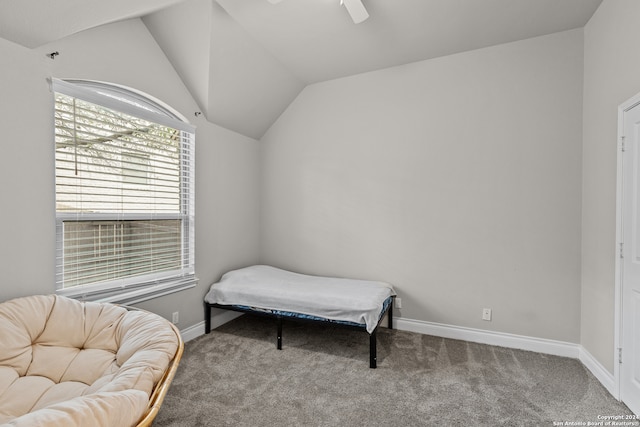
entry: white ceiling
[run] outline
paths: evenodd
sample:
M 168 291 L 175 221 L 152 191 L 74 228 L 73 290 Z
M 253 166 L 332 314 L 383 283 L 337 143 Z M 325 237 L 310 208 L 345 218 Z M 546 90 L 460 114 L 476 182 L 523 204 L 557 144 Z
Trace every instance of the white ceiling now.
M 311 83 L 494 45 L 581 27 L 585 25 L 602 0 L 362 0 L 370 15 L 369 19 L 360 24 L 354 24 L 339 0 L 283 0 L 275 5 L 266 0 L 216 0 L 236 21 L 299 78 L 306 83 Z
M 279 61 L 248 33 L 213 0 L 189 0 L 183 3 L 163 10 L 142 19 L 178 73 L 209 121 L 256 139 L 262 136 L 305 86 Z
M 282 0 L 275 4 L 267 0 L 0 0 L 0 36 L 29 48 L 41 46 L 81 31 L 119 20 L 140 17 L 165 53 L 210 121 L 258 140 L 307 84 L 499 44 L 581 27 L 590 19 L 602 0 L 362 0 L 370 16 L 364 23 L 354 24 L 340 0 Z
M 108 23 L 131 18 L 143 16 L 184 0 L 31 0 L 0 0 L 0 37 L 30 48 L 37 47 L 84 30 Z

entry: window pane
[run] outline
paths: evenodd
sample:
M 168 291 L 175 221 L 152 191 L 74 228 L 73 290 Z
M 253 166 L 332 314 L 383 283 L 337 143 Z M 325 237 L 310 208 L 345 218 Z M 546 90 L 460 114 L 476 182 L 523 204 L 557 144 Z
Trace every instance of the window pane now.
M 100 282 L 144 275 L 154 272 L 170 271 L 180 269 L 182 265 L 181 261 L 182 228 L 180 220 L 142 220 L 138 221 L 64 221 L 64 279 L 65 287 L 71 287 L 88 283 Z
M 156 283 L 194 276 L 194 246 L 193 161 L 194 137 L 192 133 L 159 123 L 135 116 L 83 100 L 81 87 L 76 95 L 55 92 L 55 134 L 57 249 L 57 286 L 60 291 L 74 287 L 70 294 L 89 292 L 93 295 L 141 285 L 152 286 Z M 108 96 L 109 87 L 101 89 L 101 95 Z M 143 101 L 137 96 L 135 106 Z M 88 98 L 99 103 L 99 98 Z
M 121 113 L 68 96 L 56 93 L 56 199 L 58 212 L 82 212 L 137 213 L 180 212 L 180 175 L 181 131 Z

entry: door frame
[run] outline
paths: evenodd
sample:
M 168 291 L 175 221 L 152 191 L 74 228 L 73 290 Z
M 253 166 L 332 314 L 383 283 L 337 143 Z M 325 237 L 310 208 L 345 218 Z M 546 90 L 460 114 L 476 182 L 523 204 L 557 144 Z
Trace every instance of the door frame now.
M 614 397 L 619 400 L 622 398 L 621 393 L 621 385 L 619 357 L 622 344 L 622 324 L 623 320 L 622 305 L 622 294 L 623 282 L 621 248 L 623 241 L 623 229 L 624 209 L 623 190 L 624 178 L 623 174 L 624 158 L 624 148 L 623 144 L 624 126 L 624 117 L 625 113 L 640 104 L 640 92 L 618 106 L 618 129 L 616 142 L 617 160 L 616 206 L 616 237 L 615 260 L 615 303 L 614 356 Z

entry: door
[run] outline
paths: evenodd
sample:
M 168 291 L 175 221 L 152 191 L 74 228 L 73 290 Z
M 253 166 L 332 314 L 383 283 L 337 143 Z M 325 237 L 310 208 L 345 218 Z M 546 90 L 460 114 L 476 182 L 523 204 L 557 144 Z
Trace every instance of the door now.
M 623 204 L 623 235 L 622 265 L 620 357 L 620 398 L 636 414 L 640 414 L 640 103 L 624 111 L 622 119 L 623 181 L 622 194 Z

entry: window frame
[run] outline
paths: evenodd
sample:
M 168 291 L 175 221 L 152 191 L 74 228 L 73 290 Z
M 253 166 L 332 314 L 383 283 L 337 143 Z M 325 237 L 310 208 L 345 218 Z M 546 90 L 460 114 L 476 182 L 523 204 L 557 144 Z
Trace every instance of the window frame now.
M 195 287 L 198 281 L 195 275 L 195 190 L 195 127 L 188 123 L 184 117 L 150 96 L 135 90 L 114 84 L 87 80 L 67 80 L 51 79 L 51 88 L 54 95 L 58 93 L 105 107 L 132 116 L 170 127 L 180 131 L 181 136 L 181 176 L 186 176 L 186 180 L 181 183 L 180 213 L 84 213 L 56 212 L 56 294 L 82 300 L 132 304 Z M 182 230 L 181 259 L 187 261 L 179 268 L 171 271 L 153 272 L 143 275 L 64 288 L 60 279 L 64 273 L 64 221 L 79 220 L 79 216 L 84 221 L 110 221 L 180 219 Z M 189 164 L 184 171 L 182 167 L 186 160 Z

